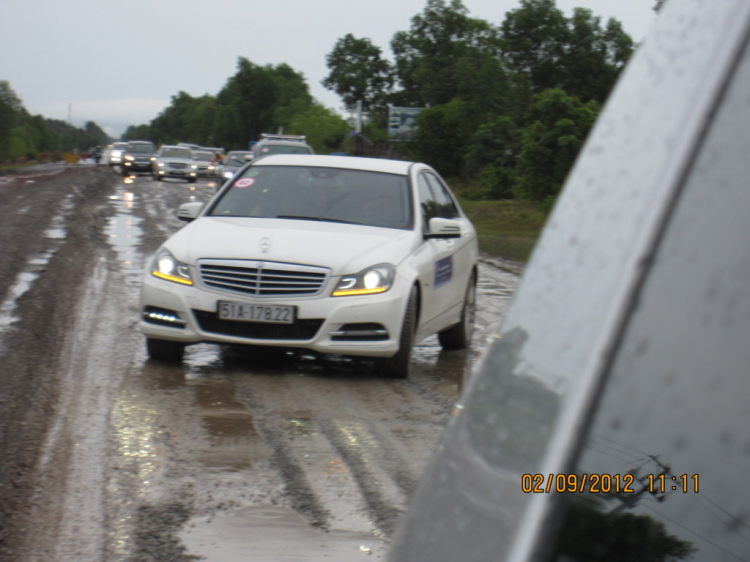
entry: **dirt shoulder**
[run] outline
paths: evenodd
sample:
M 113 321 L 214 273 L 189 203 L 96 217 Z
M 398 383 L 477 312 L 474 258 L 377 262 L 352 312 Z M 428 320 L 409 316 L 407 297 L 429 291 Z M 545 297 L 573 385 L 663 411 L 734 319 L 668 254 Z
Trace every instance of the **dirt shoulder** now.
M 55 403 L 59 346 L 69 328 L 68 322 L 93 260 L 107 249 L 103 232 L 108 212 L 106 201 L 116 178 L 107 167 L 91 167 L 44 171 L 2 177 L 0 184 L 0 343 L 0 494 L 0 560 L 9 560 L 29 507 L 28 500 L 34 489 L 33 470 L 39 459 L 40 445 L 51 421 Z

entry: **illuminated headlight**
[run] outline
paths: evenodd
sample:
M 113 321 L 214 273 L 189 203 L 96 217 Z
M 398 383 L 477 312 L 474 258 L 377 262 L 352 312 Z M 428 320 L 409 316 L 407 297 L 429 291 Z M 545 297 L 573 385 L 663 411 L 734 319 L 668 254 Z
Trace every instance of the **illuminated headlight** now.
M 192 166 L 191 164 L 191 169 L 197 169 L 198 167 L 197 165 L 193 164 Z
M 129 155 L 126 155 L 124 156 L 125 160 L 132 161 L 134 160 L 134 157 Z
M 208 168 L 208 170 L 214 170 L 214 166 L 209 165 Z
M 166 249 L 163 248 L 154 256 L 151 267 L 152 275 L 158 278 L 186 285 L 192 285 L 192 281 L 190 275 L 188 265 L 177 261 Z
M 333 297 L 375 294 L 385 292 L 391 287 L 395 274 L 395 268 L 390 264 L 380 264 L 368 268 L 354 275 L 346 275 L 342 277 L 332 294 Z
M 164 165 L 164 163 L 163 162 L 159 162 L 157 165 L 160 167 L 163 167 Z
M 223 173 L 224 178 L 229 179 L 231 179 L 233 176 L 234 175 L 233 172 L 229 171 Z
M 119 158 L 121 155 L 122 154 L 121 151 L 112 151 L 111 153 L 111 157 Z

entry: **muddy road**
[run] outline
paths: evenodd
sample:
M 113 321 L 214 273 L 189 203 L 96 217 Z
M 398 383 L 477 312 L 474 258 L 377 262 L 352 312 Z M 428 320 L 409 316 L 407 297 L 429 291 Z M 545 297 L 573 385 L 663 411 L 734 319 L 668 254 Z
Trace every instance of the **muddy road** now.
M 176 207 L 183 202 L 209 200 L 217 187 L 211 182 L 152 181 L 147 175 L 124 179 L 106 166 L 48 167 L 0 178 L 0 562 L 159 561 L 325 561 L 384 560 L 390 539 L 444 428 L 463 385 L 510 298 L 518 277 L 486 259 L 480 266 L 478 317 L 473 350 L 443 353 L 434 336 L 416 345 L 414 374 L 406 381 L 379 379 L 366 361 L 314 356 L 293 350 L 269 353 L 203 344 L 189 347 L 180 367 L 147 361 L 142 336 L 137 332 L 140 276 L 145 262 L 164 240 L 183 224 L 175 218 Z

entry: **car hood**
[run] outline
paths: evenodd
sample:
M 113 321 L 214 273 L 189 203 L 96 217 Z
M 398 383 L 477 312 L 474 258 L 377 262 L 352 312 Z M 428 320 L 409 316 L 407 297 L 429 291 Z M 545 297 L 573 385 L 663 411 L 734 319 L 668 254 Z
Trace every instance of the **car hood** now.
M 158 158 L 158 162 L 167 162 L 182 163 L 186 164 L 191 165 L 197 162 L 190 158 L 174 157 L 163 156 Z
M 246 259 L 310 265 L 330 268 L 333 275 L 353 274 L 378 263 L 400 264 L 422 240 L 415 232 L 402 230 L 335 223 L 285 219 L 268 219 L 233 217 L 200 217 L 175 234 L 165 245 L 177 260 L 193 265 L 200 259 Z

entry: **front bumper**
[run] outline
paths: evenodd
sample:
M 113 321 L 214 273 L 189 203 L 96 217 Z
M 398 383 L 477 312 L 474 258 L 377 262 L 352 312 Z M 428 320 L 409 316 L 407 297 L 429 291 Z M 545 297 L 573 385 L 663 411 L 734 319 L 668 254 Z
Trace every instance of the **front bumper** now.
M 138 171 L 150 171 L 152 166 L 150 161 L 140 162 L 142 161 L 130 161 L 126 160 L 121 163 L 126 169 Z
M 185 286 L 156 278 L 147 272 L 142 283 L 140 331 L 150 338 L 190 343 L 206 342 L 303 348 L 322 353 L 375 357 L 391 357 L 398 351 L 401 326 L 411 284 L 397 277 L 390 290 L 382 294 L 350 297 L 329 297 L 338 278 L 331 278 L 319 296 L 291 298 L 255 298 L 207 289 L 199 285 Z M 297 307 L 297 320 L 291 325 L 245 322 L 219 319 L 217 313 L 219 300 L 257 304 L 293 305 Z
M 164 166 L 166 167 L 158 167 L 155 172 L 160 176 L 164 177 L 189 178 L 197 178 L 196 170 L 188 168 L 173 168 Z

